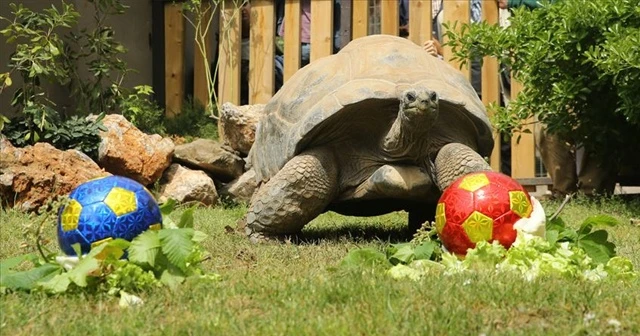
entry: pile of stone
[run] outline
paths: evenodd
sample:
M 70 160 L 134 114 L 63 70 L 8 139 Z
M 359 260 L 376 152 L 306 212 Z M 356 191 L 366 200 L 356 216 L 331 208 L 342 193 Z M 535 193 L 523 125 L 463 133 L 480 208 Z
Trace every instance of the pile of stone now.
M 217 205 L 221 197 L 237 202 L 248 202 L 256 187 L 255 176 L 251 170 L 245 171 L 245 159 L 253 143 L 256 125 L 263 111 L 263 105 L 241 106 L 225 103 L 221 109 L 220 128 L 224 143 L 208 139 L 198 139 L 189 143 L 177 145 L 169 138 L 146 134 L 135 127 L 121 115 L 108 115 L 102 120 L 107 129 L 101 135 L 98 159 L 94 161 L 80 151 L 74 150 L 61 151 L 46 143 L 40 143 L 22 148 L 16 148 L 0 134 L 0 205 L 27 211 L 34 211 L 58 195 L 65 195 L 79 185 L 91 179 L 109 175 L 120 175 L 136 180 L 156 193 L 157 200 L 162 203 L 171 197 L 180 203 L 198 202 L 204 205 Z

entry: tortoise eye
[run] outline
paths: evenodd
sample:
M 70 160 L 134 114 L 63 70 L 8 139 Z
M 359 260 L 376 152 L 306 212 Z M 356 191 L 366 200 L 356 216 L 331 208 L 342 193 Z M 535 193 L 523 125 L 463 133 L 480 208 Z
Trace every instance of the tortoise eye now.
M 414 102 L 416 99 L 416 94 L 413 92 L 409 92 L 406 94 L 406 98 L 408 102 Z
M 430 93 L 429 97 L 431 101 L 436 101 L 438 100 L 438 96 L 436 92 L 431 92 L 431 95 Z

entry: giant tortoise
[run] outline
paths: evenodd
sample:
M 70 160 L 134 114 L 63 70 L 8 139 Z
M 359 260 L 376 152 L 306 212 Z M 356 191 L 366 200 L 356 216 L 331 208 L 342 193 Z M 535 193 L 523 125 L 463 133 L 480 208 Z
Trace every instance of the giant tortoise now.
M 257 125 L 255 142 L 249 153 L 248 164 L 255 172 L 259 185 L 251 200 L 248 211 L 243 220 L 248 235 L 254 240 L 299 232 L 309 221 L 326 211 L 331 210 L 342 214 L 366 216 L 404 210 L 409 213 L 409 225 L 415 228 L 434 216 L 436 203 L 442 191 L 458 177 L 470 172 L 491 169 L 482 156 L 489 155 L 493 147 L 492 130 L 483 105 L 471 85 L 460 72 L 406 39 L 385 35 L 374 35 L 353 40 L 337 54 L 317 60 L 296 72 L 265 106 L 265 115 Z

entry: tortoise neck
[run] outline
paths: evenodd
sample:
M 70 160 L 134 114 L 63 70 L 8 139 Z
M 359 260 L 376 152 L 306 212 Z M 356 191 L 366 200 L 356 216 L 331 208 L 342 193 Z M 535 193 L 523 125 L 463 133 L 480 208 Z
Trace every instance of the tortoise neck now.
M 406 159 L 420 163 L 424 157 L 428 156 L 429 134 L 431 127 L 431 123 L 425 123 L 424 120 L 413 120 L 418 118 L 410 118 L 401 110 L 383 140 L 382 147 L 383 151 L 393 159 L 402 160 Z

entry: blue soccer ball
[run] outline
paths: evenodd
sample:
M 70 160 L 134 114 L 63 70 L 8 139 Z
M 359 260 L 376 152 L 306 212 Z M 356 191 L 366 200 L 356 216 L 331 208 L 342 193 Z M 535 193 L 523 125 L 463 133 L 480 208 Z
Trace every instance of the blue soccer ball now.
M 88 253 L 93 247 L 117 238 L 121 238 L 129 241 L 148 229 L 160 229 L 162 225 L 162 216 L 158 204 L 148 190 L 141 184 L 131 179 L 120 176 L 109 176 L 102 178 L 91 180 L 76 187 L 69 195 L 70 201 L 66 206 L 60 208 L 58 215 L 57 228 L 58 242 L 64 253 L 70 256 L 77 255 L 71 245 L 79 243 L 82 254 Z

